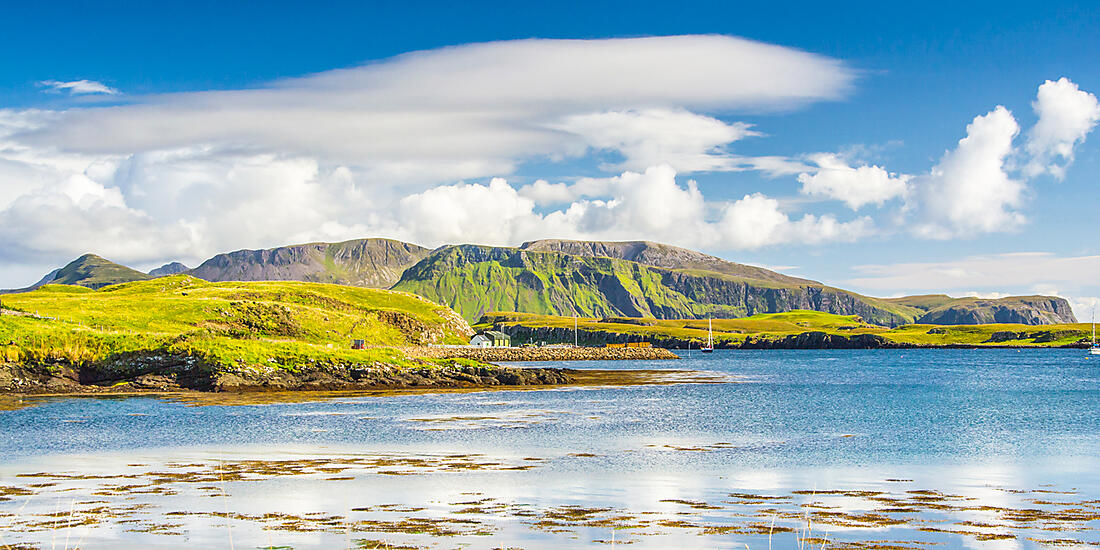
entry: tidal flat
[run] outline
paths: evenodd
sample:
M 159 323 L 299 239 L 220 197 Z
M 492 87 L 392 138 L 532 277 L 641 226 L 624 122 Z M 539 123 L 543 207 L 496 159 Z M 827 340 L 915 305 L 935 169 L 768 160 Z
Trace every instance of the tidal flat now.
M 51 398 L 0 413 L 0 548 L 557 548 L 629 546 L 633 548 L 852 548 L 866 549 L 1100 547 L 1100 414 L 1100 363 L 1070 350 L 871 351 L 733 351 L 687 357 L 676 365 L 737 380 L 735 384 L 693 383 L 371 395 L 328 395 L 316 399 L 243 403 L 200 403 L 144 395 L 113 398 Z M 598 369 L 653 366 L 599 364 Z

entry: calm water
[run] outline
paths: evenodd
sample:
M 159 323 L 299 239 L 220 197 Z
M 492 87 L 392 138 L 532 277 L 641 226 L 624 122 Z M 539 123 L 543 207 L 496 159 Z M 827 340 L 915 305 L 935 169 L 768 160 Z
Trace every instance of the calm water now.
M 698 352 L 677 362 L 563 364 L 574 368 L 673 368 L 728 373 L 737 383 L 386 396 L 247 406 L 194 406 L 155 398 L 54 400 L 0 414 L 0 486 L 7 487 L 7 501 L 0 501 L 0 544 L 29 543 L 45 548 L 188 547 L 366 548 L 399 545 L 434 547 L 580 547 L 632 543 L 632 547 L 778 548 L 880 541 L 904 548 L 1044 548 L 1056 542 L 1100 542 L 1100 453 L 1100 361 L 1076 350 L 791 351 Z

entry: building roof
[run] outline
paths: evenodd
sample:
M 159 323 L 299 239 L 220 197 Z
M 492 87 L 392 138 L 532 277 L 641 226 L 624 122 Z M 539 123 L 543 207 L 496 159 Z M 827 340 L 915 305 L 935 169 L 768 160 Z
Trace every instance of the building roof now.
M 493 339 L 510 339 L 510 336 L 502 332 L 498 331 L 484 331 L 482 334 L 489 337 Z

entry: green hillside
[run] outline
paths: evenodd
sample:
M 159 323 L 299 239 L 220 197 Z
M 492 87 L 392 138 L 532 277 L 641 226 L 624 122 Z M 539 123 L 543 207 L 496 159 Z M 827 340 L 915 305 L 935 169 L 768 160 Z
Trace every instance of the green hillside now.
M 723 347 L 737 347 L 747 341 L 775 341 L 815 332 L 847 338 L 863 335 L 880 336 L 886 343 L 910 346 L 1005 346 L 1052 347 L 1080 344 L 1091 336 L 1091 325 L 1083 323 L 1045 325 L 1040 327 L 1021 324 L 996 324 L 945 326 L 918 324 L 903 325 L 892 329 L 868 323 L 858 316 L 844 316 L 813 311 L 798 310 L 784 313 L 760 314 L 738 319 L 714 319 L 712 323 L 716 345 Z M 593 345 L 610 342 L 633 341 L 647 341 L 672 347 L 697 347 L 708 339 L 708 321 L 698 319 L 642 319 L 611 317 L 607 318 L 580 318 L 575 321 L 581 341 Z M 574 319 L 570 317 L 498 312 L 485 315 L 474 328 L 479 330 L 496 329 L 512 334 L 514 342 L 573 342 Z
M 110 261 L 94 254 L 85 254 L 60 269 L 49 284 L 77 285 L 93 289 L 101 288 L 105 286 L 135 281 L 146 280 L 152 278 L 150 275 Z
M 810 309 L 840 314 L 856 314 L 880 324 L 895 325 L 913 322 L 920 310 L 817 284 L 806 284 L 749 278 L 699 269 L 667 269 L 615 258 L 573 255 L 556 252 L 537 252 L 513 248 L 462 245 L 439 249 L 406 271 L 394 288 L 418 294 L 450 306 L 472 322 L 488 311 L 510 311 L 556 315 L 648 317 L 657 318 L 742 317 L 758 313 Z
M 9 362 L 87 364 L 107 361 L 132 353 L 198 357 L 211 368 L 294 368 L 306 364 L 380 361 L 386 364 L 402 364 L 402 356 L 394 350 L 350 350 L 351 339 L 362 339 L 379 346 L 437 343 L 465 343 L 471 333 L 468 325 L 451 311 L 413 295 L 391 291 L 302 282 L 210 283 L 188 276 L 180 275 L 105 287 L 95 291 L 78 286 L 48 285 L 32 292 L 4 296 L 0 328 L 0 358 Z

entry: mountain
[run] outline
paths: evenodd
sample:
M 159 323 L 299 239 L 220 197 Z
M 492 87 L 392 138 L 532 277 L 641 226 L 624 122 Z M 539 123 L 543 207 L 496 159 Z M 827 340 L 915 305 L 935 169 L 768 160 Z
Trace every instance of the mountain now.
M 151 279 L 150 275 L 110 261 L 94 254 L 85 254 L 58 270 L 49 284 L 57 284 L 78 285 L 93 289 L 98 289 L 105 286 L 127 282 Z
M 661 319 L 714 318 L 739 318 L 761 313 L 778 313 L 801 309 L 844 315 L 857 315 L 869 322 L 890 327 L 917 322 L 932 324 L 971 324 L 974 319 L 1031 324 L 1067 323 L 1076 322 L 1066 300 L 1054 297 L 1016 297 L 990 301 L 973 298 L 956 299 L 945 296 L 923 296 L 894 299 L 873 298 L 808 280 L 788 276 L 757 267 L 742 265 L 678 247 L 642 241 L 620 243 L 548 240 L 528 242 L 518 248 L 465 245 L 441 247 L 407 270 L 393 288 L 415 293 L 451 307 L 472 322 L 489 312 L 513 312 L 586 317 L 651 317 Z
M 505 311 L 593 317 L 654 317 L 659 319 L 717 317 L 735 318 L 754 314 L 806 309 L 844 315 L 858 315 L 873 323 L 890 326 L 913 322 L 918 310 L 757 268 L 748 271 L 756 276 L 746 276 L 738 263 L 716 266 L 729 272 L 700 270 L 698 262 L 718 260 L 698 253 L 686 257 L 687 268 L 661 267 L 613 257 L 537 251 L 532 249 L 545 246 L 528 244 L 527 248 L 516 248 L 463 245 L 439 248 L 407 270 L 393 289 L 412 292 L 452 307 L 468 320 L 476 320 L 489 311 Z M 607 250 L 626 256 L 632 247 L 585 246 L 581 243 L 557 241 L 549 247 L 594 254 Z M 670 247 L 662 250 L 649 247 L 645 259 L 678 266 L 672 259 L 683 250 Z
M 175 275 L 189 271 L 190 268 L 183 264 L 178 262 L 172 262 L 152 270 L 147 273 L 151 276 L 156 277 Z
M 924 295 L 885 300 L 894 303 L 908 305 L 925 311 L 915 322 L 922 324 L 955 325 L 966 325 L 1000 323 L 1014 323 L 1032 325 L 1067 323 L 1075 323 L 1076 319 L 1067 301 L 1063 298 L 1046 296 L 1014 296 L 995 299 L 968 298 L 951 298 L 945 295 Z
M 222 281 L 293 280 L 378 288 L 388 288 L 398 281 L 404 271 L 427 255 L 429 250 L 420 246 L 388 239 L 373 238 L 334 243 L 313 243 L 258 250 L 243 250 L 215 255 L 187 274 L 212 282 Z

